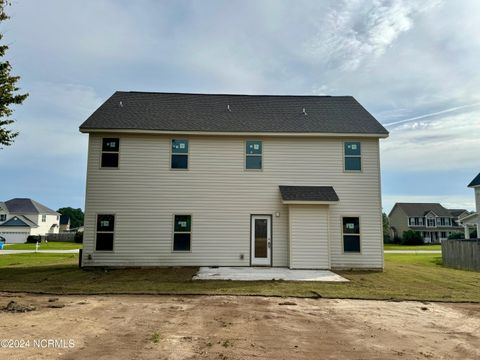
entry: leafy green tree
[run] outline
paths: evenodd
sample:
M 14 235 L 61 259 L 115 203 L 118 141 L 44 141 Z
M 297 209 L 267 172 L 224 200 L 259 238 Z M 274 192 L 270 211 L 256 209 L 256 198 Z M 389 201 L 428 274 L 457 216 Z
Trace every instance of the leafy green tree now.
M 383 223 L 383 235 L 385 236 L 389 236 L 390 234 L 390 226 L 389 219 L 386 213 L 382 213 Z
M 8 46 L 4 44 L 0 44 L 0 145 L 8 146 L 12 144 L 18 133 L 6 128 L 7 126 L 13 124 L 14 120 L 10 118 L 13 112 L 11 105 L 20 105 L 27 98 L 28 94 L 18 94 L 19 88 L 15 85 L 20 78 L 19 76 L 13 76 L 10 74 L 12 67 L 9 61 L 3 60 L 8 49 Z M 7 0 L 0 0 L 0 23 L 10 18 L 6 13 L 5 8 L 11 3 Z M 4 38 L 0 33 L 0 41 Z
M 404 231 L 403 234 L 401 242 L 402 245 L 423 245 L 424 241 L 422 236 L 420 232 L 415 231 L 411 230 L 407 230 L 409 231 Z
M 83 211 L 79 208 L 75 209 L 71 207 L 65 207 L 57 210 L 57 212 L 63 215 L 69 216 L 70 220 L 70 227 L 73 228 L 77 228 L 84 225 L 84 215 Z

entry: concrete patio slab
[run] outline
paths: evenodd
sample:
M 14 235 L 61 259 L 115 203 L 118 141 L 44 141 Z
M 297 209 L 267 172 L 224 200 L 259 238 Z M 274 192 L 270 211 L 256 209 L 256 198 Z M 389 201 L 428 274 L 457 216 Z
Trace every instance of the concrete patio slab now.
M 244 267 L 201 267 L 197 273 L 193 278 L 193 280 L 230 280 L 247 281 L 270 280 L 301 281 L 315 281 L 338 282 L 347 282 L 350 281 L 328 270 L 293 270 L 286 268 L 282 268 Z

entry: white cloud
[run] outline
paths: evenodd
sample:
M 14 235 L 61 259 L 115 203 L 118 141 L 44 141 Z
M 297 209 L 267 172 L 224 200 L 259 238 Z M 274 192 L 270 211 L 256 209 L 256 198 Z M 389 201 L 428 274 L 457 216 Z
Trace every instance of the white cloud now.
M 382 143 L 382 161 L 383 169 L 407 172 L 439 170 L 452 171 L 456 169 L 475 168 L 480 168 L 480 110 L 471 110 L 460 114 L 452 115 L 429 121 L 423 120 L 406 122 L 391 129 L 390 137 Z
M 370 1 L 354 0 L 342 1 L 327 13 L 324 21 L 320 21 L 319 29 L 315 38 L 311 39 L 305 43 L 307 54 L 318 60 L 322 61 L 331 67 L 346 70 L 356 70 L 366 59 L 378 57 L 384 53 L 388 47 L 392 45 L 399 36 L 412 28 L 415 16 L 440 4 L 441 0 L 421 0 L 417 1 L 409 0 L 374 0 Z
M 71 172 L 72 166 L 79 169 L 85 168 L 87 145 L 87 137 L 79 133 L 78 126 L 103 102 L 91 87 L 75 84 L 61 84 L 46 82 L 39 82 L 31 85 L 30 95 L 22 106 L 16 110 L 13 117 L 17 120 L 14 129 L 20 133 L 13 146 L 5 148 L 0 154 L 0 166 L 11 166 L 18 164 L 33 171 L 37 169 L 49 169 L 52 175 L 78 176 L 78 172 Z

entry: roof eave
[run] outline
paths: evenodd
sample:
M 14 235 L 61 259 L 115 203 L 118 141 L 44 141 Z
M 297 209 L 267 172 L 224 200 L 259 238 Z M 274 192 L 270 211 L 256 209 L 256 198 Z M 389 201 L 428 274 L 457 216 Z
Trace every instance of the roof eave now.
M 256 136 L 301 137 L 336 137 L 349 138 L 347 137 L 356 138 L 388 138 L 390 133 L 338 133 L 316 132 L 258 132 L 228 132 L 206 131 L 188 131 L 166 130 L 155 130 L 133 129 L 118 129 L 96 128 L 84 128 L 80 127 L 79 130 L 83 133 L 121 133 L 144 134 L 173 134 L 194 135 L 217 136 L 250 136 L 254 135 Z
M 284 204 L 307 205 L 334 205 L 338 203 L 338 201 L 319 201 L 311 200 L 313 201 L 307 200 L 282 200 L 283 205 Z

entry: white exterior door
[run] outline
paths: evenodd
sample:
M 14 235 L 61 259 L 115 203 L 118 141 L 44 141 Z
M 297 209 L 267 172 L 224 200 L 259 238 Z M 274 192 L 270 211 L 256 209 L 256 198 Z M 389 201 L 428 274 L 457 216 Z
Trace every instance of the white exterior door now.
M 271 266 L 271 250 L 272 246 L 271 231 L 271 217 L 262 215 L 254 215 L 251 219 L 251 265 L 254 266 L 260 265 L 261 266 Z

